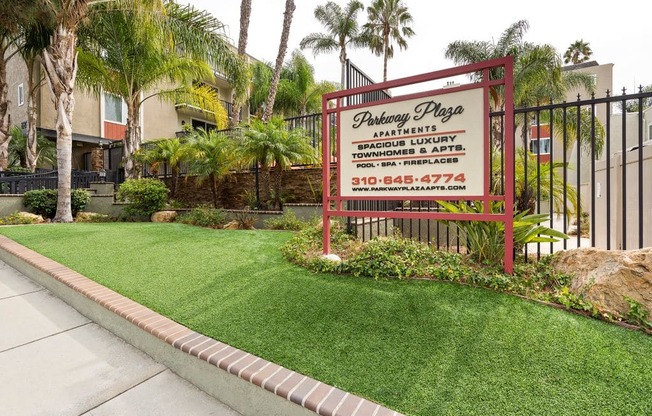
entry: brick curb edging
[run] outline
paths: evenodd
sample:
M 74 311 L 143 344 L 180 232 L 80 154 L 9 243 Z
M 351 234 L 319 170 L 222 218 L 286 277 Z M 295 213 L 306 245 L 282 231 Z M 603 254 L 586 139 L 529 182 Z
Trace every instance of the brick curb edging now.
M 377 404 L 278 365 L 200 334 L 129 299 L 50 259 L 23 246 L 4 236 L 0 236 L 0 248 L 17 259 L 30 265 L 104 308 L 172 347 L 230 374 L 317 414 L 324 416 L 400 416 L 401 414 Z M 235 407 L 235 411 L 243 411 Z

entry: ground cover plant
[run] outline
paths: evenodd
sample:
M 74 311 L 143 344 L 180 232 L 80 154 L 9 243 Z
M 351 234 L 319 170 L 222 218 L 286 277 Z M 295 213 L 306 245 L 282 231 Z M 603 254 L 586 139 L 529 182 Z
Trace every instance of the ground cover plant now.
M 2 227 L 1 233 L 195 330 L 302 373 L 383 404 L 407 415 L 428 415 L 646 414 L 652 406 L 649 388 L 652 382 L 652 337 L 636 332 L 489 290 L 449 283 L 423 280 L 375 279 L 325 273 L 311 273 L 285 260 L 278 249 L 294 236 L 290 232 L 215 230 L 178 224 L 137 223 L 51 224 L 34 227 Z M 107 241 L 126 242 L 112 245 L 110 254 L 105 249 Z M 447 266 L 454 271 L 458 266 L 453 262 Z

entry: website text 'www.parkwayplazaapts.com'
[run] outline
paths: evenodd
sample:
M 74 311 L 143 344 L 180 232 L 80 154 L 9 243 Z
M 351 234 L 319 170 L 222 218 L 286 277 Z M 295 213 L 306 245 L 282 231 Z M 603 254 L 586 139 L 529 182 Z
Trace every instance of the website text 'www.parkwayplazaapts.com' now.
M 394 191 L 440 191 L 463 190 L 467 189 L 465 185 L 423 185 L 425 186 L 418 185 L 413 186 L 384 186 L 362 187 L 356 187 L 352 188 L 352 192 L 361 192 Z

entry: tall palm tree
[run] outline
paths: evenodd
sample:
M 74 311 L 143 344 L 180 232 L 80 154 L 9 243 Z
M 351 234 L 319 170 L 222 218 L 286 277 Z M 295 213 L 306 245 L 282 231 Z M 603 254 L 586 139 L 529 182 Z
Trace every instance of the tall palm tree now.
M 207 132 L 202 129 L 191 132 L 189 144 L 190 158 L 190 171 L 195 174 L 199 175 L 200 181 L 204 178 L 208 178 L 211 189 L 214 207 L 218 208 L 218 187 L 219 181 L 233 169 L 234 169 L 237 161 L 233 141 L 226 136 L 214 130 Z
M 360 11 L 364 9 L 364 5 L 358 0 L 349 0 L 344 10 L 335 2 L 329 1 L 324 5 L 319 6 L 315 8 L 314 13 L 315 18 L 323 25 L 327 32 L 325 33 L 312 33 L 303 38 L 300 43 L 301 49 L 312 48 L 314 55 L 339 51 L 339 58 L 341 65 L 341 76 L 340 85 L 345 86 L 346 74 L 347 46 L 356 47 L 367 46 L 368 44 L 360 29 L 357 20 L 357 16 Z
M 246 49 L 248 38 L 248 31 L 250 22 L 251 8 L 252 0 L 241 0 L 240 19 L 240 27 L 238 45 L 238 54 L 242 60 L 246 62 Z M 231 127 L 237 126 L 240 121 L 240 113 L 244 96 L 247 92 L 246 88 L 244 92 L 236 91 L 232 108 L 231 117 L 229 123 Z
M 373 52 L 378 56 L 383 56 L 383 81 L 387 81 L 387 66 L 388 60 L 394 56 L 394 50 L 393 43 L 395 42 L 401 50 L 407 49 L 407 38 L 412 37 L 415 33 L 413 29 L 408 25 L 412 23 L 413 19 L 406 6 L 399 0 L 374 0 L 371 5 L 367 8 L 368 16 L 368 22 L 364 26 L 365 33 L 369 40 L 370 46 Z
M 269 120 L 272 114 L 280 78 L 280 74 L 282 69 L 286 51 L 293 14 L 296 8 L 293 0 L 286 0 L 283 24 L 282 29 L 281 39 L 279 44 L 279 48 L 275 64 L 274 74 L 272 79 L 264 113 L 263 114 L 262 120 L 265 121 Z
M 573 64 L 577 64 L 588 61 L 591 58 L 592 52 L 588 42 L 586 42 L 582 39 L 580 39 L 571 44 L 564 54 L 564 63 L 567 64 L 571 63 Z
M 321 112 L 321 96 L 326 93 L 335 91 L 336 87 L 333 83 L 326 81 L 316 82 L 314 78 L 314 69 L 299 50 L 293 52 L 291 60 L 287 62 L 282 71 L 277 97 L 276 108 L 285 114 L 294 115 L 306 115 L 308 111 L 315 112 Z
M 11 138 L 9 131 L 11 123 L 10 116 L 8 112 L 8 94 L 7 69 L 8 62 L 18 53 L 17 40 L 19 37 L 21 25 L 27 21 L 26 14 L 31 11 L 34 6 L 25 4 L 27 2 L 16 2 L 2 1 L 0 4 L 0 170 L 6 170 L 8 162 L 8 150 Z
M 54 222 L 69 222 L 73 221 L 70 199 L 70 193 L 72 157 L 72 122 L 75 104 L 74 93 L 78 67 L 77 56 L 77 49 L 78 30 L 89 18 L 89 14 L 98 5 L 104 5 L 119 9 L 140 10 L 152 11 L 161 5 L 161 0 L 113 0 L 109 2 L 102 0 L 41 0 L 37 5 L 40 12 L 40 21 L 48 24 L 52 34 L 48 46 L 42 51 L 42 59 L 47 81 L 54 100 L 56 116 L 55 128 L 57 136 L 58 195 L 56 212 Z
M 251 65 L 251 84 L 250 86 L 251 94 L 249 98 L 249 110 L 251 114 L 255 114 L 259 118 L 261 118 L 264 111 L 265 105 L 270 88 L 274 72 L 270 63 L 260 62 L 256 62 Z
M 591 93 L 595 88 L 595 82 L 589 74 L 567 71 L 562 71 L 561 59 L 554 48 L 549 45 L 538 45 L 523 41 L 529 27 L 529 23 L 523 19 L 509 26 L 501 35 L 496 42 L 490 41 L 455 41 L 446 46 L 445 57 L 454 61 L 458 65 L 469 64 L 511 55 L 514 59 L 514 106 L 523 107 L 534 105 L 538 102 L 546 102 L 554 100 L 563 100 L 568 89 L 581 86 Z M 500 110 L 504 105 L 504 99 L 503 88 L 493 86 L 490 90 L 490 104 L 493 111 Z M 493 69 L 490 75 L 493 79 L 502 76 L 501 69 Z M 521 120 L 514 125 L 515 132 L 519 126 L 525 130 L 527 126 L 525 120 Z M 588 134 L 583 134 L 580 138 L 583 145 L 592 139 Z M 472 74 L 473 80 L 481 80 L 482 73 Z M 495 131 L 492 136 L 499 137 Z M 568 135 L 569 139 L 576 136 Z
M 37 161 L 38 157 L 37 148 L 39 140 L 37 136 L 37 108 L 36 104 L 37 94 L 44 81 L 43 75 L 39 75 L 38 69 L 41 67 L 41 57 L 43 50 L 47 47 L 51 34 L 46 25 L 37 21 L 24 21 L 23 23 L 17 45 L 19 51 L 25 63 L 28 74 L 26 88 L 27 94 L 27 130 L 26 153 L 25 167 L 29 169 L 33 172 L 37 166 Z
M 254 120 L 249 128 L 245 131 L 240 150 L 245 164 L 259 164 L 262 174 L 261 188 L 262 192 L 261 198 L 265 204 L 270 198 L 269 192 L 270 188 L 270 167 L 274 166 L 273 191 L 273 207 L 278 209 L 282 208 L 281 192 L 282 172 L 294 163 L 314 163 L 318 161 L 316 151 L 312 146 L 309 138 L 299 129 L 288 130 L 282 117 L 274 116 L 266 123 L 259 120 Z
M 91 0 L 44 0 L 44 6 L 48 11 L 53 22 L 53 33 L 50 40 L 50 44 L 42 52 L 43 65 L 48 83 L 54 99 L 56 115 L 57 150 L 58 186 L 57 207 L 54 222 L 72 222 L 71 197 L 70 186 L 71 182 L 72 152 L 72 122 L 75 104 L 74 94 L 77 71 L 77 30 L 87 16 Z
M 122 98 L 127 106 L 127 126 L 124 143 L 124 165 L 126 178 L 135 178 L 138 174 L 133 156 L 139 148 L 142 138 L 140 121 L 141 107 L 145 100 L 156 97 L 173 101 L 182 100 L 214 112 L 220 128 L 226 127 L 226 115 L 215 92 L 208 86 L 193 86 L 193 82 L 214 78 L 212 66 L 222 72 L 231 74 L 244 70 L 241 62 L 231 50 L 222 29 L 224 25 L 209 14 L 189 6 L 181 6 L 173 2 L 166 2 L 161 13 L 143 15 L 134 11 L 109 9 L 93 15 L 92 23 L 80 30 L 80 84 L 97 92 L 104 91 Z M 162 85 L 174 85 L 167 89 Z

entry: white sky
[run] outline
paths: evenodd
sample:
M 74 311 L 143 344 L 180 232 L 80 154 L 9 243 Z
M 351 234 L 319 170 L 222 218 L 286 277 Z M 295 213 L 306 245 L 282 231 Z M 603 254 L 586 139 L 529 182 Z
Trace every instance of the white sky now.
M 414 18 L 412 26 L 417 34 L 408 40 L 408 50 L 400 51 L 395 47 L 395 57 L 388 62 L 388 80 L 453 67 L 453 62 L 444 58 L 444 50 L 450 42 L 457 40 L 495 40 L 511 24 L 523 18 L 531 24 L 524 40 L 538 44 L 549 43 L 561 54 L 576 40 L 582 39 L 590 43 L 594 60 L 601 64 L 613 63 L 613 86 L 619 95 L 623 86 L 632 94 L 635 86 L 652 84 L 652 44 L 649 33 L 649 14 L 644 11 L 646 2 L 638 0 L 610 3 L 581 0 L 550 0 L 542 2 L 521 2 L 498 0 L 491 1 L 467 0 L 463 1 L 403 0 Z M 261 60 L 274 62 L 278 51 L 285 0 L 252 0 L 252 12 L 247 50 L 249 54 Z M 313 11 L 317 5 L 325 4 L 327 0 L 295 0 L 296 8 L 290 32 L 287 59 L 292 51 L 299 48 L 299 41 L 310 32 L 324 32 L 323 26 L 314 19 Z M 237 46 L 239 32 L 240 0 L 178 0 L 208 11 L 228 26 L 227 32 Z M 338 52 L 314 57 L 312 51 L 308 49 L 303 52 L 315 67 L 316 80 L 340 81 L 340 68 Z M 382 58 L 376 57 L 366 49 L 348 50 L 349 59 L 377 82 L 382 81 Z M 366 9 L 357 16 L 361 25 L 366 19 Z M 347 0 L 336 0 L 343 8 Z M 371 0 L 362 0 L 366 7 Z

